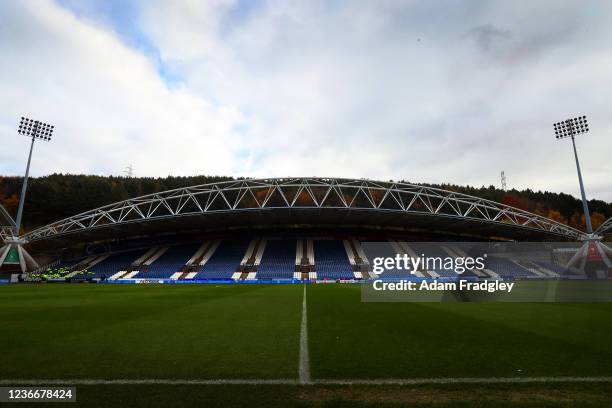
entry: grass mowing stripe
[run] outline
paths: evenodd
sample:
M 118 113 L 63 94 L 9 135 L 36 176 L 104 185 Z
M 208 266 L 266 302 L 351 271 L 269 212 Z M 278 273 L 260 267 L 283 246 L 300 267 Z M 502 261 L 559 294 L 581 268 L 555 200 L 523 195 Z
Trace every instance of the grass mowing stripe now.
M 297 378 L 299 351 L 299 331 L 301 312 L 300 287 L 296 285 L 229 285 L 220 287 L 204 285 L 84 285 L 80 286 L 58 285 L 16 288 L 0 287 L 0 342 L 3 352 L 0 362 L 0 378 L 127 378 L 228 379 Z M 45 295 L 35 303 L 29 300 L 33 292 Z
M 439 378 L 389 379 L 348 379 L 314 380 L 305 383 L 300 380 L 290 379 L 148 379 L 144 378 L 138 379 L 0 379 L 0 385 L 128 385 L 261 385 L 433 385 L 456 384 L 524 384 L 547 383 L 612 383 L 612 377 L 467 377 L 461 378 L 445 377 Z
M 310 368 L 310 364 L 308 352 L 308 339 L 307 316 L 307 308 L 306 285 L 304 285 L 303 293 L 302 312 L 302 317 L 300 329 L 300 342 L 299 365 L 299 380 L 301 384 L 307 384 L 311 382 Z
M 361 303 L 359 287 L 350 285 L 312 285 L 308 287 L 309 315 L 309 347 L 312 377 L 316 379 L 446 378 L 537 377 L 595 377 L 612 376 L 612 318 L 612 302 L 592 305 L 528 303 Z

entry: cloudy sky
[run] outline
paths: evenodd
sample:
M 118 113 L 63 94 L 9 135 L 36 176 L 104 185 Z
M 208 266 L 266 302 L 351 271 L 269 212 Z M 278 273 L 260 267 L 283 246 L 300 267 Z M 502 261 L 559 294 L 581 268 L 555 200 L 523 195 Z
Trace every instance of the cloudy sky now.
M 612 2 L 600 1 L 337 1 L 190 0 L 174 1 L 2 0 L 0 8 L 0 174 L 21 175 L 24 170 L 29 140 L 15 133 L 19 117 L 25 115 L 56 124 L 53 142 L 36 144 L 32 173 L 37 176 L 54 172 L 120 174 L 131 163 L 139 176 L 214 174 L 241 176 L 340 176 L 479 185 L 499 184 L 499 172 L 505 169 L 510 187 L 553 190 L 579 195 L 570 141 L 556 142 L 552 133 L 553 122 L 581 114 L 588 115 L 592 132 L 579 138 L 578 146 L 589 197 L 612 200 Z

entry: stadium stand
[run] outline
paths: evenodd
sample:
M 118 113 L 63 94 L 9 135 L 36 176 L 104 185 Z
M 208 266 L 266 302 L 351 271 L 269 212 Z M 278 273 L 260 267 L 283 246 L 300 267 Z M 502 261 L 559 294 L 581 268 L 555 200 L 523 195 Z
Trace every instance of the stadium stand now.
M 486 269 L 489 269 L 496 273 L 503 278 L 520 278 L 535 277 L 536 275 L 530 271 L 514 262 L 500 257 L 489 256 L 485 261 Z
M 193 279 L 212 279 L 229 280 L 238 268 L 246 250 L 248 249 L 249 241 L 222 241 L 210 258 L 204 265 L 200 265 L 198 272 Z
M 469 256 L 468 254 L 459 247 L 455 247 L 448 245 L 442 245 L 441 248 L 451 256 L 456 258 L 461 257 L 465 258 Z M 474 276 L 472 277 L 485 278 L 497 278 L 499 275 L 492 273 L 488 273 L 483 270 L 475 269 L 471 269 L 473 270 L 468 270 L 462 275 L 468 277 Z
M 171 247 L 147 266 L 142 267 L 139 272 L 132 278 L 155 279 L 169 279 L 172 275 L 181 270 L 199 248 L 201 244 L 197 243 L 198 244 L 190 244 Z
M 52 266 L 56 269 L 67 268 L 73 271 L 78 271 L 79 269 L 83 270 L 89 267 L 93 266 L 93 264 L 98 263 L 96 261 L 99 257 L 101 262 L 106 256 L 102 255 L 103 256 L 97 255 L 92 255 L 84 258 L 75 259 L 71 260 L 61 260 L 57 263 Z
M 267 244 L 267 239 L 252 239 L 249 245 L 240 264 L 240 268 L 232 275 L 232 279 L 237 280 L 256 280 L 256 272 L 261 260 Z
M 435 258 L 439 258 L 444 259 L 450 256 L 449 254 L 437 246 L 431 245 L 420 245 L 417 243 L 411 243 L 410 245 L 418 256 L 425 255 L 425 257 Z M 472 276 L 474 275 L 465 273 L 460 275 L 454 271 L 454 269 L 445 268 L 443 262 L 440 268 L 440 265 L 435 265 L 435 267 L 427 269 L 430 275 L 435 278 L 440 277 L 453 278 L 457 278 L 467 276 Z
M 398 269 L 395 268 L 391 269 L 387 269 L 381 274 L 377 276 L 381 279 L 389 280 L 393 280 L 406 279 L 412 277 L 409 271 L 402 269 Z M 386 241 L 376 246 L 377 248 L 376 257 L 395 257 L 398 252 L 398 248 L 392 242 Z
M 535 264 L 542 268 L 555 273 L 561 276 L 576 276 L 578 273 L 558 264 L 552 262 L 540 261 L 534 261 Z
M 418 256 L 411 246 L 410 248 L 409 242 L 403 241 L 394 241 L 390 241 L 391 245 L 396 253 L 401 254 L 406 254 L 410 257 L 417 258 Z M 418 270 L 412 271 L 408 271 L 409 275 L 416 277 L 421 278 L 425 277 L 424 273 L 420 270 L 416 269 Z
M 370 248 L 355 239 L 313 239 L 306 236 L 282 239 L 259 236 L 239 240 L 203 239 L 193 239 L 187 244 L 172 244 L 172 239 L 166 239 L 161 245 L 143 246 L 138 249 L 89 255 L 67 261 L 60 258 L 48 267 L 55 269 L 66 268 L 70 271 L 67 276 L 73 280 L 105 278 L 109 280 L 127 279 L 213 280 L 324 280 L 381 278 L 389 280 L 443 278 L 523 279 L 528 278 L 574 278 L 582 276 L 576 271 L 565 268 L 562 262 L 553 261 L 550 254 L 543 252 L 535 252 L 511 259 L 508 254 L 489 254 L 483 270 L 466 271 L 460 275 L 447 265 L 437 263 L 433 269 L 421 270 L 412 275 L 409 270 L 399 269 L 386 270 L 380 275 L 374 275 L 368 257 L 394 257 L 398 254 L 406 254 L 411 257 L 440 258 L 444 259 L 471 256 L 462 247 L 446 244 L 443 240 L 438 246 L 427 243 L 393 239 L 377 241 L 376 249 Z
M 350 240 L 346 239 L 348 240 L 343 240 L 343 244 L 353 271 L 354 277 L 357 279 L 361 279 L 369 277 L 369 272 L 370 267 L 369 262 L 363 253 L 359 241 L 355 240 Z
M 135 260 L 145 252 L 142 250 L 135 251 L 132 251 L 112 254 L 102 261 L 88 269 L 90 272 L 94 272 L 93 278 L 101 279 L 110 278 L 118 272 L 127 270 L 132 263 Z
M 342 241 L 327 241 L 319 240 L 314 242 L 314 250 L 316 258 L 315 266 L 317 274 L 317 278 L 322 280 L 329 279 L 335 280 L 340 279 L 353 279 L 354 277 L 351 265 L 349 261 L 344 247 Z
M 72 268 L 78 264 L 79 262 L 83 261 L 83 259 L 71 260 L 65 260 L 63 259 L 53 265 L 53 268 L 58 268 L 56 269 L 64 268 L 68 268 L 72 270 Z
M 272 240 L 267 242 L 267 246 L 257 270 L 256 277 L 260 280 L 283 279 L 293 279 L 295 269 L 296 247 L 296 240 Z

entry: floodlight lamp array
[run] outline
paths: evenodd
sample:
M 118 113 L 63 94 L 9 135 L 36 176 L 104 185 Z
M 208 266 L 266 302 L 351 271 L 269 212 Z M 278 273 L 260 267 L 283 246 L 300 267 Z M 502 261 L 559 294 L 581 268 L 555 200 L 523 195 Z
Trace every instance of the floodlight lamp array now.
M 19 126 L 18 133 L 25 136 L 34 138 L 46 141 L 50 141 L 53 133 L 54 127 L 55 126 L 35 120 L 26 117 L 22 117 Z
M 588 132 L 589 130 L 588 124 L 586 116 L 579 116 L 579 117 L 568 119 L 564 121 L 553 124 L 556 139 L 561 139 Z

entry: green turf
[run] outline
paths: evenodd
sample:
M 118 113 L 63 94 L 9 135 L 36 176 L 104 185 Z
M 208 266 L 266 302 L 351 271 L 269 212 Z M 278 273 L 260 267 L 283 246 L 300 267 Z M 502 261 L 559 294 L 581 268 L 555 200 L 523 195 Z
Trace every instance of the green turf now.
M 2 285 L 0 289 L 0 341 L 3 351 L 0 367 L 0 378 L 294 378 L 297 374 L 299 331 L 302 287 L 291 285 L 274 286 L 252 285 L 217 286 L 199 285 L 10 285 Z
M 371 303 L 360 303 L 359 286 L 309 286 L 309 328 L 311 365 L 314 378 L 377 378 L 529 376 L 612 376 L 612 303 Z
M 62 285 L 0 285 L 0 379 L 95 378 L 106 379 L 139 378 L 193 379 L 240 378 L 297 378 L 298 370 L 299 338 L 303 285 Z M 361 303 L 359 285 L 307 285 L 310 364 L 313 379 L 523 376 L 612 376 L 612 303 Z M 264 406 L 268 407 L 297 406 L 537 407 L 595 407 L 612 405 L 612 388 L 608 383 L 594 384 L 541 384 L 401 386 L 175 385 L 146 385 L 78 386 L 79 406 Z

